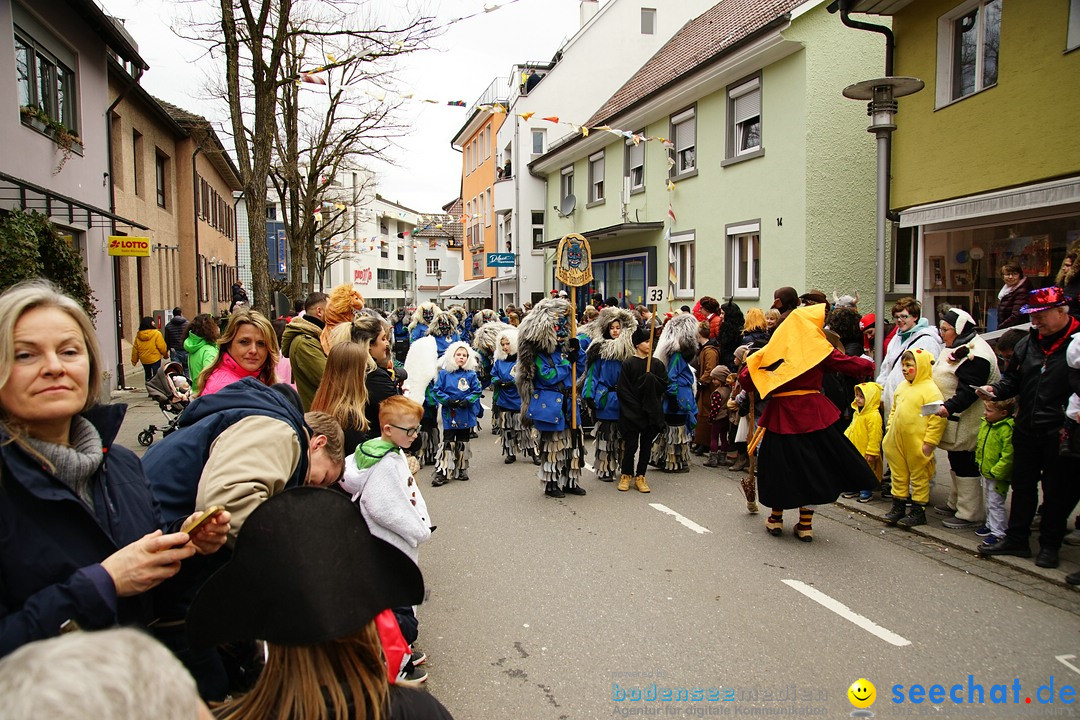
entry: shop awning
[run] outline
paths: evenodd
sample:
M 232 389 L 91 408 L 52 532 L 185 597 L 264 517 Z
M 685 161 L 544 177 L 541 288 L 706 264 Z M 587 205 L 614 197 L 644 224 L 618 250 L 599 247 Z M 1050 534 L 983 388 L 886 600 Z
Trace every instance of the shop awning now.
M 1015 212 L 1028 211 L 1076 203 L 1080 203 L 1080 176 L 975 195 L 913 207 L 900 212 L 900 227 L 907 227 L 935 225 Z
M 470 280 L 443 291 L 439 295 L 440 298 L 473 299 L 484 298 L 491 298 L 491 278 L 479 278 L 481 279 Z

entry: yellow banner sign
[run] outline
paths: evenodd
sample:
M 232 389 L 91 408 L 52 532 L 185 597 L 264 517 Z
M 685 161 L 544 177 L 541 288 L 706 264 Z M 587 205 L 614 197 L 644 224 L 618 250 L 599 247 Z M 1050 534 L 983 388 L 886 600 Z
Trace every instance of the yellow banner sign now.
M 108 256 L 125 256 L 148 257 L 150 254 L 151 239 L 147 237 L 109 236 Z

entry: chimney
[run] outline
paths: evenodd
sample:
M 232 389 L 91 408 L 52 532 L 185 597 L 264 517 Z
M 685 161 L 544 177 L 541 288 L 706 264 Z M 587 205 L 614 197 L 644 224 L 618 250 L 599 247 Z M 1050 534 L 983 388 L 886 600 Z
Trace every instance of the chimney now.
M 584 25 L 596 15 L 599 9 L 599 0 L 581 0 L 579 13 L 580 21 L 580 27 L 584 27 Z

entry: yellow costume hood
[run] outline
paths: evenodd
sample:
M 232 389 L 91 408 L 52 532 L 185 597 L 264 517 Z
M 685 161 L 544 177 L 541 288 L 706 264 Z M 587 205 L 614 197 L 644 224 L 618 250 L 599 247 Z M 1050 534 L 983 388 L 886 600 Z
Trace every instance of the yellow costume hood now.
M 766 347 L 747 357 L 747 366 L 754 384 L 762 397 L 766 397 L 777 388 L 796 378 L 817 365 L 831 353 L 833 346 L 826 338 L 823 328 L 825 317 L 825 305 L 818 304 L 797 308 L 776 328 Z
M 856 385 L 855 390 L 862 392 L 865 401 L 863 408 L 859 408 L 854 399 L 851 406 L 857 413 L 877 413 L 880 404 L 883 387 L 875 382 L 868 382 Z

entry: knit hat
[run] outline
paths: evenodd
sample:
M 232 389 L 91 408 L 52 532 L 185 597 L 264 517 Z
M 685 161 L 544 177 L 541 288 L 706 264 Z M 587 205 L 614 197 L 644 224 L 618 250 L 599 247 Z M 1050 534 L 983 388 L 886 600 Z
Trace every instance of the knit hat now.
M 650 333 L 647 327 L 639 327 L 632 333 L 632 342 L 635 347 L 641 343 L 649 341 Z
M 710 377 L 723 383 L 731 373 L 730 369 L 724 365 L 717 365 L 710 372 Z

